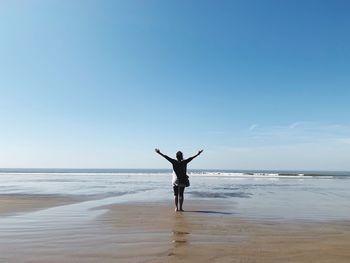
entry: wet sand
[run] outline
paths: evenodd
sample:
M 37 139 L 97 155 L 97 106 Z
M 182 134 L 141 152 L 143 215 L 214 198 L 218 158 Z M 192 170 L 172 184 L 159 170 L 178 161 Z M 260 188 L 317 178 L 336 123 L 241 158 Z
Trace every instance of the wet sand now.
M 111 210 L 98 219 L 102 223 L 111 225 L 117 234 L 123 234 L 124 241 L 123 250 L 117 253 L 118 262 L 270 262 L 350 262 L 350 222 L 342 222 L 270 221 L 246 219 L 241 218 L 225 206 L 218 203 L 187 202 L 186 212 L 174 212 L 170 206 L 165 204 L 150 204 L 118 205 L 110 206 Z M 129 230 L 132 234 L 128 237 Z
M 33 211 L 35 211 L 43 209 L 57 206 L 70 204 L 78 202 L 85 200 L 85 198 L 77 197 L 62 196 L 52 195 L 0 195 L 0 216 L 6 216 Z
M 48 230 L 30 229 L 25 228 L 25 233 L 14 234 L 15 228 L 2 237 L 0 249 L 0 262 L 33 262 L 37 263 L 46 262 L 98 262 L 102 263 L 113 262 L 159 262 L 253 262 L 296 262 L 300 263 L 307 262 L 350 262 L 350 222 L 329 221 L 325 222 L 248 219 L 242 217 L 235 208 L 225 203 L 217 201 L 209 202 L 192 200 L 186 201 L 185 212 L 174 212 L 170 202 L 116 204 L 94 208 L 106 212 L 89 221 L 78 225 L 71 225 L 69 220 L 63 223 L 71 228 L 62 228 L 50 224 Z M 33 204 L 33 208 L 38 209 L 38 204 Z

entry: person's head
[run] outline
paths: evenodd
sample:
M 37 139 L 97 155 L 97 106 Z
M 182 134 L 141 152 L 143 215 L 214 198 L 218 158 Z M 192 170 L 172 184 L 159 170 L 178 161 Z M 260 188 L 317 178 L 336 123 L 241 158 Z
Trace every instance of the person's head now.
M 180 151 L 179 150 L 176 154 L 176 157 L 178 161 L 182 161 L 183 159 L 183 153 Z

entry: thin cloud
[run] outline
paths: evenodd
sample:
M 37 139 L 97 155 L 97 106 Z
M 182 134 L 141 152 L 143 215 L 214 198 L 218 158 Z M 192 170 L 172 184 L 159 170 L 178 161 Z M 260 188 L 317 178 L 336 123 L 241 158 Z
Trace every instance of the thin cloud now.
M 250 126 L 248 130 L 251 131 L 255 130 L 259 125 L 258 124 L 254 124 Z
M 350 144 L 350 138 L 341 138 L 337 140 L 339 141 L 338 142 L 342 143 L 343 144 Z
M 287 127 L 290 129 L 294 129 L 306 123 L 307 122 L 295 122 L 293 123 Z
M 350 133 L 350 127 L 348 126 L 336 124 L 323 124 L 310 122 L 298 121 L 290 124 L 284 125 L 275 125 L 265 126 L 259 125 L 259 127 L 255 124 L 249 128 L 250 133 L 248 136 L 256 143 L 261 143 L 265 145 L 287 144 L 304 143 L 321 142 L 333 140 L 338 140 L 343 143 L 349 143 L 347 137 Z

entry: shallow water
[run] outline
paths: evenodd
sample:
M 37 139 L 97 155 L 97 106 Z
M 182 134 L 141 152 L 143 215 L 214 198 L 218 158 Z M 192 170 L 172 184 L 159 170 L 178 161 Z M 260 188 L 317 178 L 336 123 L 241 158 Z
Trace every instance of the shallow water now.
M 350 218 L 350 177 L 338 177 L 320 176 L 313 177 L 293 176 L 281 177 L 269 175 L 263 176 L 259 174 L 252 176 L 240 173 L 231 174 L 204 174 L 198 173 L 190 175 L 191 187 L 186 189 L 186 198 L 194 199 L 225 200 L 234 213 L 246 217 L 251 217 L 277 219 L 301 219 L 328 220 L 332 219 L 345 220 Z M 0 173 L 0 195 L 27 195 L 31 196 L 40 195 L 86 196 L 92 198 L 102 200 L 86 202 L 69 206 L 65 208 L 83 209 L 88 214 L 94 214 L 89 209 L 113 202 L 164 200 L 170 201 L 172 197 L 171 174 L 167 172 L 146 172 L 99 173 Z M 47 214 L 54 213 L 56 208 L 52 208 Z
M 13 195 L 27 196 L 31 197 L 40 196 L 85 196 L 92 200 L 35 211 L 4 216 L 0 216 L 0 262 L 53 262 L 62 262 L 62 255 L 70 258 L 70 262 L 76 262 L 75 258 L 85 262 L 96 262 L 101 254 L 105 253 L 106 257 L 114 250 L 113 246 L 117 243 L 123 244 L 123 236 L 114 236 L 108 227 L 97 223 L 95 219 L 107 211 L 103 206 L 117 203 L 132 202 L 149 202 L 164 201 L 172 203 L 171 173 L 156 173 L 19 173 L 0 173 L 0 195 L 6 195 L 8 199 Z M 350 216 L 350 180 L 346 177 L 303 177 L 249 176 L 241 174 L 236 174 L 232 176 L 219 174 L 192 174 L 190 178 L 192 186 L 186 189 L 185 198 L 200 201 L 207 200 L 223 202 L 227 210 L 223 215 L 257 219 L 286 220 L 348 220 Z M 164 234 L 156 238 L 165 243 L 170 234 Z M 128 238 L 133 238 L 133 234 L 128 232 Z M 94 244 L 100 244 L 97 250 Z M 89 252 L 94 251 L 95 257 Z

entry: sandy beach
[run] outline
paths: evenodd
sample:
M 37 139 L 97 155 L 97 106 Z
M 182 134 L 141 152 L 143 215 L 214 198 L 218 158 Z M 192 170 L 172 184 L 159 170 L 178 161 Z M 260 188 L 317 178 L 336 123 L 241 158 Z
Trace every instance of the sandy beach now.
M 67 196 L 47 195 L 35 195 L 37 196 L 29 195 L 0 195 L 0 216 L 6 216 L 13 215 L 18 213 L 22 213 L 39 210 L 52 207 L 70 204 L 78 202 L 83 200 L 87 198 Z
M 185 212 L 174 212 L 170 202 L 146 202 L 115 204 L 94 208 L 103 212 L 93 220 L 68 230 L 48 231 L 42 231 L 38 229 L 25 233 L 20 232 L 15 235 L 1 236 L 7 240 L 2 240 L 0 262 L 144 262 L 350 262 L 350 222 L 340 221 L 316 221 L 268 220 L 243 218 L 224 202 L 211 201 L 190 200 L 186 202 Z M 39 209 L 68 202 L 70 198 L 53 200 L 27 199 L 6 196 L 0 200 L 11 207 L 16 207 L 15 211 L 29 211 L 28 209 Z M 2 216 L 7 215 L 11 210 L 4 205 Z M 68 226 L 71 222 L 62 222 Z
M 190 202 L 187 206 L 187 212 L 177 213 L 173 212 L 170 206 L 163 204 L 151 204 L 119 205 L 111 206 L 111 210 L 98 220 L 104 223 L 112 225 L 117 233 L 123 233 L 129 229 L 133 234 L 129 240 L 126 235 L 126 249 L 117 254 L 118 262 L 169 262 L 350 262 L 350 222 L 343 222 L 269 221 L 246 219 L 236 217 L 233 212 L 228 212 L 226 207 L 218 203 L 210 202 L 208 206 L 203 202 Z M 146 261 L 146 257 L 154 257 Z

